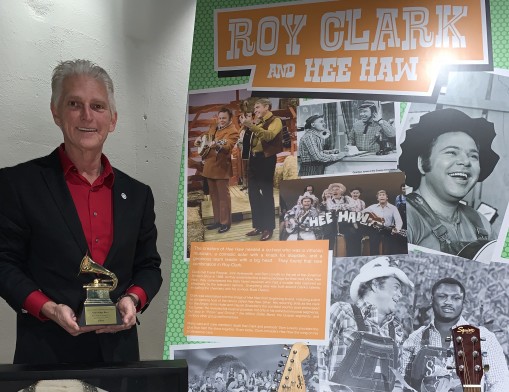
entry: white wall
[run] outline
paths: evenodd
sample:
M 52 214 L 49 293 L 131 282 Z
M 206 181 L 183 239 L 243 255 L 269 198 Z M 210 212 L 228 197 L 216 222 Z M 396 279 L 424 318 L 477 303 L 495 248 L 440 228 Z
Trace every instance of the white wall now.
M 99 64 L 109 72 L 115 84 L 119 120 L 116 130 L 107 140 L 105 152 L 115 166 L 152 187 L 156 202 L 157 225 L 159 230 L 158 246 L 163 260 L 163 287 L 149 308 L 141 317 L 140 342 L 142 359 L 162 359 L 167 305 L 179 171 L 184 124 L 196 0 L 94 0 L 80 1 L 58 0 L 0 0 L 0 168 L 48 154 L 62 141 L 61 131 L 54 125 L 49 111 L 51 71 L 58 61 L 77 58 L 87 58 Z M 0 363 L 12 363 L 15 338 L 15 313 L 0 298 Z

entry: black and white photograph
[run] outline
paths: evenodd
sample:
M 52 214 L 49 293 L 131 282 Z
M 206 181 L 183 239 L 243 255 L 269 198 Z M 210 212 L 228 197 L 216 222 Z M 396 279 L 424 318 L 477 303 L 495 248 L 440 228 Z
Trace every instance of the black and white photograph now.
M 374 101 L 328 101 L 316 103 L 312 100 L 302 100 L 300 105 L 297 109 L 297 136 L 299 177 L 311 176 L 358 173 L 395 170 L 397 166 L 396 139 L 396 110 L 394 102 Z
M 413 103 L 409 105 L 402 128 L 399 162 L 399 169 L 406 173 L 406 184 L 411 192 L 407 194 L 408 242 L 423 248 L 480 260 L 490 261 L 497 238 L 504 242 L 508 229 L 501 226 L 509 199 L 509 179 L 506 172 L 509 162 L 506 152 L 509 133 L 509 77 L 493 73 L 471 72 L 450 72 L 447 84 L 443 87 L 436 104 Z
M 509 277 L 509 271 L 505 265 L 497 263 L 487 264 L 450 255 L 440 255 L 413 251 L 406 255 L 368 257 L 334 258 L 332 268 L 332 283 L 329 334 L 329 345 L 317 347 L 321 391 L 383 392 L 406 391 L 446 392 L 463 390 L 455 371 L 455 356 L 450 336 L 452 327 L 471 325 L 480 329 L 482 365 L 489 365 L 489 372 L 484 372 L 484 378 L 473 376 L 470 381 L 486 392 L 502 392 L 507 390 L 509 375 L 507 362 L 509 351 L 509 334 L 507 328 L 509 317 L 509 298 L 505 293 Z M 469 345 L 470 339 L 464 339 Z
M 282 181 L 280 188 L 280 228 L 279 239 L 288 241 L 325 239 L 329 241 L 329 249 L 333 251 L 333 257 L 381 255 L 386 254 L 402 254 L 408 252 L 406 233 L 406 212 L 404 174 L 400 172 L 310 178 Z
M 202 92 L 189 95 L 187 144 L 186 209 L 187 249 L 188 257 L 191 242 L 201 242 L 262 241 L 277 240 L 277 212 L 279 207 L 278 184 L 284 178 L 297 178 L 297 160 L 296 113 L 297 99 L 251 97 L 251 91 L 236 89 Z
M 189 392 L 249 392 L 271 392 L 271 388 L 284 388 L 292 386 L 296 390 L 311 392 L 318 392 L 319 385 L 316 346 L 308 346 L 302 342 L 288 345 L 220 346 L 213 344 L 177 345 L 171 347 L 171 359 L 184 359 L 188 362 L 189 374 Z

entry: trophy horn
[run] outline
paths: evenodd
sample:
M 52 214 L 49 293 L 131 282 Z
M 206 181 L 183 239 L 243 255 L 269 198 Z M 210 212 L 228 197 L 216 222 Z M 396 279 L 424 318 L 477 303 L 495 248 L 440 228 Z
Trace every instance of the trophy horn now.
M 111 290 L 113 290 L 117 287 L 118 279 L 115 274 L 107 269 L 101 265 L 93 261 L 87 254 L 83 258 L 80 265 L 80 273 L 94 273 L 98 274 L 105 275 L 111 278 L 112 285 Z

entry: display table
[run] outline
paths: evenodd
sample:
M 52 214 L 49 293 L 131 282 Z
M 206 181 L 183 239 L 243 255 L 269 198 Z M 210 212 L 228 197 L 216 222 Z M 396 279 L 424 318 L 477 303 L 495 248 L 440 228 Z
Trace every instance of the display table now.
M 174 392 L 188 392 L 188 368 L 185 360 L 158 361 L 148 361 L 117 363 L 84 364 L 80 365 L 72 364 L 46 365 L 0 365 L 0 391 L 7 392 L 24 390 L 37 392 L 39 386 L 42 390 L 45 383 L 40 381 L 39 385 L 34 386 L 40 380 L 78 380 L 95 387 L 111 392 L 144 391 L 157 392 L 161 391 Z M 74 381 L 67 384 L 72 385 L 78 384 Z M 82 389 L 88 391 L 89 385 Z

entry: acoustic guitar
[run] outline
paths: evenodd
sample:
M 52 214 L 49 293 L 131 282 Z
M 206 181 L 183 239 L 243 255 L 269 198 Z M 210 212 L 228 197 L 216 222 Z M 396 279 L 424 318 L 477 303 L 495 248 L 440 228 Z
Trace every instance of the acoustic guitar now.
M 460 379 L 464 392 L 481 392 L 481 379 L 485 371 L 489 369 L 488 365 L 483 366 L 482 362 L 481 341 L 479 328 L 469 325 L 463 325 L 452 329 L 452 339 L 455 355 L 456 373 Z
M 457 255 L 458 256 L 469 259 L 488 263 L 492 261 L 491 260 L 494 248 L 496 244 L 496 240 L 478 240 L 471 242 L 464 246 Z
M 401 228 L 397 233 L 393 233 L 394 226 L 384 226 L 385 219 L 379 216 L 372 212 L 368 212 L 364 214 L 368 216 L 367 220 L 363 219 L 360 223 L 369 227 L 371 227 L 381 232 L 385 232 L 392 235 L 398 235 L 405 238 L 407 237 L 407 231 Z

